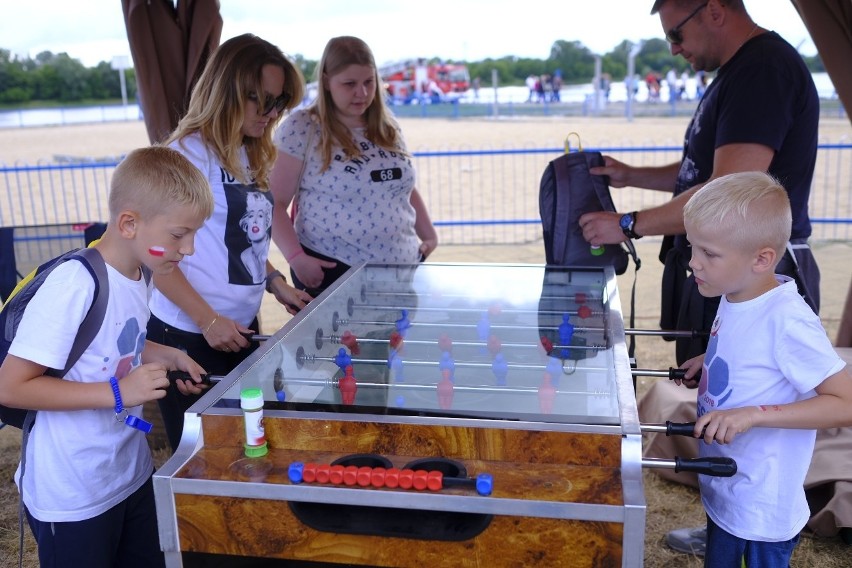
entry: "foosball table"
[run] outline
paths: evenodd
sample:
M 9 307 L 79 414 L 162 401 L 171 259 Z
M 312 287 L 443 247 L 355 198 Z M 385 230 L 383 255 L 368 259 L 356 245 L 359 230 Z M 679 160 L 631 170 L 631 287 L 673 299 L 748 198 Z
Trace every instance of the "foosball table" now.
M 610 268 L 566 268 L 532 265 L 446 264 L 389 265 L 368 263 L 354 268 L 272 336 L 230 374 L 222 378 L 187 412 L 181 446 L 154 476 L 161 544 L 169 566 L 180 566 L 189 555 L 223 555 L 314 563 L 374 566 L 642 566 L 645 522 L 641 433 L 615 275 Z M 239 405 L 247 388 L 262 392 L 262 442 L 247 439 L 248 414 Z

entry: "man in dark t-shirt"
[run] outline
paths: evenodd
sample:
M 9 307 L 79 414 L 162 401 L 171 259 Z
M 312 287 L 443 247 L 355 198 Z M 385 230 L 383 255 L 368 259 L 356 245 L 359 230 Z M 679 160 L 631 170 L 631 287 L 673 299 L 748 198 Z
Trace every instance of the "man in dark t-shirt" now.
M 674 198 L 663 205 L 631 213 L 594 212 L 579 218 L 584 236 L 592 245 L 611 244 L 647 235 L 665 235 L 660 257 L 664 264 L 661 328 L 708 331 L 718 304 L 718 298 L 705 299 L 698 294 L 688 270 L 690 251 L 683 229 L 682 207 L 695 191 L 712 179 L 739 171 L 768 171 L 787 189 L 793 212 L 792 238 L 787 252 L 776 271 L 796 278 L 801 293 L 816 312 L 819 307 L 819 272 L 806 240 L 812 234 L 807 205 L 815 166 L 818 137 L 819 99 L 810 73 L 796 50 L 776 33 L 763 29 L 751 19 L 741 1 L 657 0 L 651 14 L 658 13 L 673 54 L 683 56 L 696 71 L 717 71 L 686 130 L 682 161 L 659 167 L 633 167 L 605 155 L 605 166 L 591 169 L 594 174 L 608 175 L 612 187 L 636 187 L 671 192 Z M 706 337 L 677 340 L 677 364 L 704 352 Z
M 763 29 L 750 18 L 741 0 L 656 0 L 651 13 L 659 16 L 673 55 L 681 55 L 696 71 L 717 72 L 696 109 L 685 136 L 682 160 L 662 167 L 633 167 L 605 155 L 605 166 L 591 169 L 592 173 L 609 176 L 610 186 L 646 188 L 672 193 L 672 199 L 661 206 L 630 213 L 597 212 L 584 214 L 579 221 L 584 237 L 592 245 L 613 244 L 647 235 L 664 235 L 660 258 L 665 264 L 662 287 L 661 328 L 709 332 L 720 298 L 705 298 L 699 294 L 688 266 L 691 255 L 683 224 L 683 206 L 695 192 L 712 179 L 741 171 L 766 171 L 778 179 L 788 192 L 793 213 L 792 232 L 787 252 L 775 271 L 794 277 L 803 296 L 816 313 L 819 307 L 819 271 L 807 243 L 811 228 L 807 205 L 816 161 L 819 112 L 819 98 L 811 76 L 796 50 L 774 32 Z M 675 550 L 704 555 L 706 544 L 706 527 L 672 530 L 665 540 Z M 676 355 L 678 364 L 706 352 L 707 338 L 677 339 Z M 695 388 L 699 375 L 683 382 Z

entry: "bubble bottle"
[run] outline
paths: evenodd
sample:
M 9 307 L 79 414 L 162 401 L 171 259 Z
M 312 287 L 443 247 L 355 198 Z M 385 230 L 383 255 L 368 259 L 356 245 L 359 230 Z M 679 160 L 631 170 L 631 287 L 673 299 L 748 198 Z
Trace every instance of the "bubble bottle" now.
M 268 448 L 265 436 L 263 421 L 263 409 L 264 401 L 262 392 L 260 388 L 246 388 L 241 391 L 240 403 L 244 413 L 246 439 L 245 448 L 245 455 L 250 458 L 265 456 L 268 452 Z

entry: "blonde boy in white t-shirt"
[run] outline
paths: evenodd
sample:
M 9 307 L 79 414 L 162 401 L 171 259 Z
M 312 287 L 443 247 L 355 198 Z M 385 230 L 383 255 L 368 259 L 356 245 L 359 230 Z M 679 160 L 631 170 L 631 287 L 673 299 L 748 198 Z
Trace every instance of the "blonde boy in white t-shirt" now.
M 27 441 L 24 474 L 16 476 L 28 520 L 37 542 L 40 565 L 69 567 L 164 566 L 164 558 L 159 546 L 152 482 L 153 464 L 144 433 L 135 427 L 145 402 L 163 397 L 169 385 L 167 370 L 183 370 L 199 384 L 204 370 L 181 351 L 145 341 L 150 284 L 143 274 L 143 267 L 160 274 L 175 270 L 183 256 L 193 254 L 195 234 L 214 207 L 208 182 L 190 162 L 174 150 L 156 146 L 132 151 L 114 170 L 109 198 L 110 218 L 105 234 L 95 246 L 107 265 L 109 297 L 104 320 L 97 336 L 63 379 L 44 375 L 48 368 L 63 368 L 81 323 L 94 298 L 95 280 L 81 263 L 71 259 L 55 268 L 30 301 L 0 371 L 0 404 L 39 411 Z M 182 381 L 177 386 L 183 392 L 201 393 L 201 387 Z
M 852 376 L 832 347 L 819 320 L 799 294 L 794 280 L 774 273 L 790 237 L 791 215 L 787 192 L 773 177 L 761 172 L 741 172 L 717 178 L 698 191 L 684 207 L 684 223 L 692 251 L 690 265 L 702 296 L 722 296 L 706 354 L 686 361 L 686 386 L 698 387 L 695 437 L 702 437 L 699 455 L 729 457 L 737 461 L 738 471 L 732 478 L 699 475 L 702 500 L 708 519 L 705 567 L 786 566 L 810 515 L 803 485 L 814 447 L 816 429 L 852 426 Z

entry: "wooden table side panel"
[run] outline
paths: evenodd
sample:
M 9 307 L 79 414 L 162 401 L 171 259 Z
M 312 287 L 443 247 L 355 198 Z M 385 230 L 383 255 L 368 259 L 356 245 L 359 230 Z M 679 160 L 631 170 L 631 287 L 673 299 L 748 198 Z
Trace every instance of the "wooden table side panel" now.
M 176 495 L 181 550 L 186 551 L 376 566 L 402 566 L 414 564 L 440 567 L 547 566 L 574 568 L 604 568 L 621 566 L 623 525 L 616 523 L 589 522 L 539 518 L 502 516 L 494 517 L 488 527 L 476 537 L 462 542 L 425 540 L 319 532 L 302 524 L 293 514 L 286 502 L 189 495 Z
M 525 464 L 471 460 L 456 461 L 466 468 L 469 478 L 485 472 L 491 474 L 494 480 L 493 498 L 518 499 L 530 501 L 580 503 L 615 505 L 623 505 L 623 490 L 619 468 L 549 464 Z M 188 479 L 277 484 L 289 485 L 288 468 L 292 462 L 329 464 L 340 455 L 316 452 L 300 452 L 289 450 L 272 450 L 264 458 L 246 458 L 239 448 L 203 448 L 177 473 L 176 477 Z M 401 468 L 416 458 L 403 456 L 387 456 L 394 467 Z M 448 494 L 476 495 L 472 488 L 449 488 L 441 491 Z M 404 491 L 369 487 L 363 491 Z
M 539 463 L 594 465 L 605 467 L 620 467 L 622 435 L 616 434 L 541 431 L 501 429 L 499 421 L 485 421 L 482 427 L 450 426 L 283 418 L 267 417 L 263 420 L 269 448 L 334 452 L 344 455 L 355 453 L 371 453 L 428 457 L 439 456 L 461 459 Z M 206 447 L 241 447 L 244 441 L 244 425 L 242 416 L 204 415 L 202 421 Z

